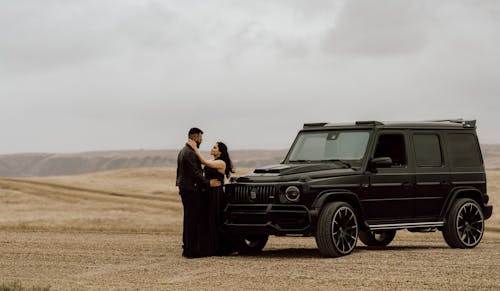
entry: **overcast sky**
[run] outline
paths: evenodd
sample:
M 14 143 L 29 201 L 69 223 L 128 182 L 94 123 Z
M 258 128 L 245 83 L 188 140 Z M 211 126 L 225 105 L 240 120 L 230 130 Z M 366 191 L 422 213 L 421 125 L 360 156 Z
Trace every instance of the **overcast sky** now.
M 414 1 L 334 0 L 221 1 L 73 0 L 0 0 L 0 154 L 24 152 L 75 152 L 95 150 L 142 149 L 176 149 L 182 146 L 189 128 L 196 125 L 205 131 L 203 149 L 208 149 L 217 140 L 224 140 L 231 149 L 270 148 L 288 148 L 304 122 L 346 122 L 358 120 L 423 120 L 464 117 L 477 119 L 481 143 L 500 143 L 500 1 L 418 0 Z

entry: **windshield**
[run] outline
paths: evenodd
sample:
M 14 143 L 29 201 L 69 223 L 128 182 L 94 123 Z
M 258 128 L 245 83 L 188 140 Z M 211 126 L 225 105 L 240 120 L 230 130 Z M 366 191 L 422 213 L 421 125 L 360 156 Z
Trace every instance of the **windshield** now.
M 365 155 L 366 150 L 370 135 L 370 131 L 361 131 L 339 131 L 305 132 L 300 133 L 288 157 L 288 162 L 321 162 L 334 161 L 354 163 L 359 164 Z

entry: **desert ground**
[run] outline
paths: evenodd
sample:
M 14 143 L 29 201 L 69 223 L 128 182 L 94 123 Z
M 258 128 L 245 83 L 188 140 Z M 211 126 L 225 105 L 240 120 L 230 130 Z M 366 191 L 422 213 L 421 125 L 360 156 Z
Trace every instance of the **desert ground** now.
M 175 168 L 141 168 L 79 175 L 37 178 L 0 178 L 0 283 L 19 282 L 25 287 L 49 287 L 53 290 L 80 290 L 139 289 L 155 290 L 204 289 L 267 289 L 292 290 L 305 289 L 358 289 L 376 290 L 381 289 L 500 290 L 500 171 L 488 171 L 488 189 L 494 209 L 493 217 L 486 222 L 486 231 L 482 242 L 477 248 L 469 250 L 451 249 L 445 243 L 440 232 L 423 234 L 400 231 L 389 247 L 382 249 L 367 248 L 360 241 L 353 254 L 340 258 L 324 258 L 319 255 L 313 238 L 271 237 L 263 252 L 257 255 L 184 259 L 181 255 L 182 206 L 174 184 Z M 244 169 L 237 174 L 248 171 Z

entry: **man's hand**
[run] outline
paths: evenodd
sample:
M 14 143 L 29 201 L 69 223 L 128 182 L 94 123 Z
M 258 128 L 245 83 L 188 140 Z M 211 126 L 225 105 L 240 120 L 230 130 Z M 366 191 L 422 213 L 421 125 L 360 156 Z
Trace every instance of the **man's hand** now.
M 219 180 L 215 179 L 211 179 L 210 182 L 210 187 L 217 187 L 221 186 L 221 182 Z

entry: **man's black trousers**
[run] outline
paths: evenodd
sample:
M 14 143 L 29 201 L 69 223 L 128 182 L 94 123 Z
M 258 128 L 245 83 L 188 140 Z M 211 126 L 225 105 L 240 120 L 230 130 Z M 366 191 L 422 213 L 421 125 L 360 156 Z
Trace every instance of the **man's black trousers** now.
M 188 190 L 180 189 L 180 193 L 182 200 L 184 212 L 183 223 L 183 256 L 188 257 L 197 257 L 201 255 L 200 250 L 200 237 L 199 229 L 201 222 L 201 213 L 202 199 L 201 192 L 197 191 Z

